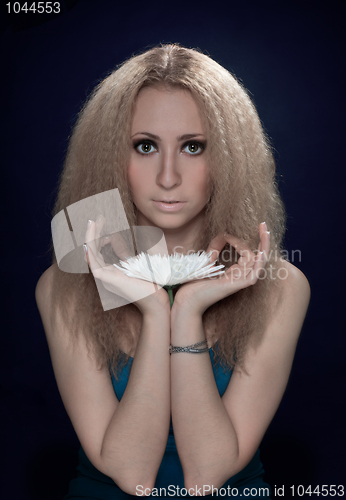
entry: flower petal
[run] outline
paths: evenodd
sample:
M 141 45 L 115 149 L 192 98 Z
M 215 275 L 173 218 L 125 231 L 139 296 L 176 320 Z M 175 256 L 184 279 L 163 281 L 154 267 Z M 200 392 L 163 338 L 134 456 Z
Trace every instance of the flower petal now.
M 183 283 L 197 279 L 201 279 L 209 277 L 214 277 L 225 272 L 220 270 L 226 266 L 221 265 L 213 267 L 215 262 L 210 263 L 211 251 L 207 254 L 203 251 L 197 253 L 185 255 L 175 253 L 169 256 L 160 254 L 150 255 L 143 252 L 136 256 L 120 262 L 121 266 L 112 264 L 130 277 L 133 277 L 156 283 L 161 286 L 170 286 Z

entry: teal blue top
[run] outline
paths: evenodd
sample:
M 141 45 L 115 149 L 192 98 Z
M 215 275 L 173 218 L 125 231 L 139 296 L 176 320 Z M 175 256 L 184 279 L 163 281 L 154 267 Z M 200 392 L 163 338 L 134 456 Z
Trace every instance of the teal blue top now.
M 113 480 L 96 469 L 87 458 L 82 448 L 79 450 L 79 464 L 77 470 L 77 477 L 70 482 L 69 492 L 65 499 L 72 500 L 80 498 L 87 500 L 107 500 L 137 498 L 139 497 L 126 494 L 115 484 Z M 156 478 L 155 489 L 151 496 L 158 498 L 186 498 L 187 494 L 184 485 L 183 473 L 176 447 L 172 424 L 170 428 L 166 450 Z M 224 499 L 242 495 L 248 498 L 270 498 L 270 486 L 263 481 L 264 471 L 260 459 L 258 450 L 248 465 L 241 471 L 232 477 L 223 485 L 224 491 L 219 493 Z M 222 397 L 231 378 L 232 369 L 224 370 L 220 365 L 215 363 L 213 351 L 210 349 L 209 353 L 218 390 Z M 132 364 L 134 358 L 129 358 L 128 362 L 121 369 L 116 381 L 112 374 L 112 381 L 116 397 L 120 400 L 126 388 Z M 137 495 L 144 496 L 140 489 Z M 232 488 L 237 488 L 237 491 L 232 492 Z M 261 493 L 258 488 L 262 488 Z

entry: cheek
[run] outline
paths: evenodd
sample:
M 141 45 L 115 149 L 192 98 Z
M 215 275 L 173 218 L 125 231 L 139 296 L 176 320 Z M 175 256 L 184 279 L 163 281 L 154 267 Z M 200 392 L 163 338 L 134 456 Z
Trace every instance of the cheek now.
M 195 185 L 196 191 L 203 200 L 203 201 L 207 202 L 209 199 L 212 191 L 207 170 L 206 171 L 206 167 L 201 173 L 201 171 L 194 177 L 193 184 Z
M 128 174 L 127 176 L 129 185 L 134 199 L 138 197 L 143 191 L 144 186 L 145 188 L 145 179 L 140 170 L 139 170 L 130 165 L 128 169 Z

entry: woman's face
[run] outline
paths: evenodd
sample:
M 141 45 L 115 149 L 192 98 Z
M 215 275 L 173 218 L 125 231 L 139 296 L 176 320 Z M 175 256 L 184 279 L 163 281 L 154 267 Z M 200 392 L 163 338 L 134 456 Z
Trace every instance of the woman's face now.
M 180 228 L 195 229 L 204 218 L 204 209 L 210 198 L 211 191 L 209 187 L 205 156 L 206 140 L 198 108 L 189 91 L 181 89 L 171 89 L 164 87 L 148 87 L 141 90 L 137 98 L 131 132 L 132 147 L 128 172 L 128 179 L 134 202 L 138 210 L 138 223 L 142 225 L 153 225 L 167 230 Z

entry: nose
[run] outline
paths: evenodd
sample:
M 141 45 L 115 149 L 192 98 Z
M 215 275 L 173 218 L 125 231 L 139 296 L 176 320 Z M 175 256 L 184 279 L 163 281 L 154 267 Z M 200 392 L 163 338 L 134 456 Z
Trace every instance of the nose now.
M 168 150 L 162 153 L 159 162 L 159 169 L 157 174 L 156 179 L 157 184 L 166 189 L 170 189 L 181 184 L 181 174 L 179 170 L 179 161 L 175 154 L 175 150 Z

